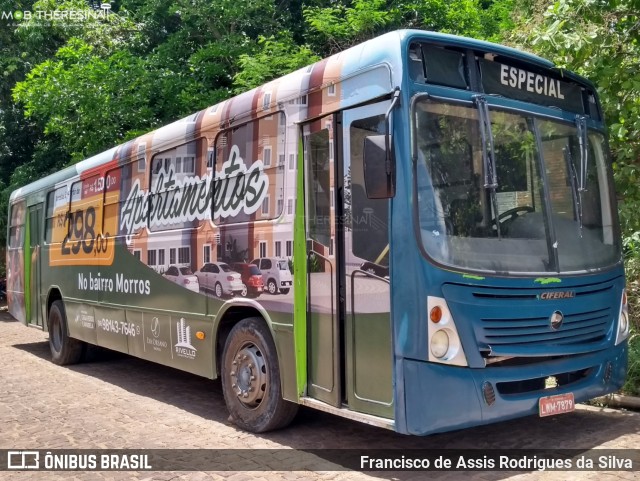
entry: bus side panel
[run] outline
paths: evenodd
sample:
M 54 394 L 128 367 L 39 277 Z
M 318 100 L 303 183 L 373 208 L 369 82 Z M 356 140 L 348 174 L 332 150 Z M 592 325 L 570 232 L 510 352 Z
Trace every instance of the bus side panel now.
M 71 337 L 93 344 L 97 344 L 97 335 L 95 321 L 94 305 L 84 302 L 78 302 L 69 300 L 65 300 L 65 308 L 67 319 L 68 330 Z
M 289 260 L 293 250 L 292 222 L 295 193 L 294 173 L 285 175 L 286 144 L 285 140 L 286 124 L 284 114 L 278 113 L 238 126 L 210 139 L 205 137 L 180 144 L 180 139 L 194 137 L 189 125 L 173 126 L 171 132 L 153 133 L 122 146 L 113 161 L 84 172 L 51 197 L 52 207 L 47 206 L 51 241 L 48 258 L 49 268 L 48 285 L 59 284 L 68 312 L 70 335 L 79 339 L 201 375 L 214 378 L 216 344 L 213 319 L 226 302 L 265 309 L 273 331 L 280 361 L 286 374 L 284 384 L 295 386 L 295 359 L 292 340 L 293 294 Z M 240 277 L 262 265 L 260 291 L 251 283 L 251 299 L 242 300 Z M 276 293 L 268 294 L 261 289 L 275 281 Z M 147 160 L 147 151 L 157 151 L 156 143 L 165 148 Z M 171 135 L 176 146 L 167 150 L 166 135 Z M 215 223 L 211 219 L 211 204 L 215 204 Z M 284 389 L 294 399 L 295 389 Z M 138 152 L 138 160 L 129 161 Z

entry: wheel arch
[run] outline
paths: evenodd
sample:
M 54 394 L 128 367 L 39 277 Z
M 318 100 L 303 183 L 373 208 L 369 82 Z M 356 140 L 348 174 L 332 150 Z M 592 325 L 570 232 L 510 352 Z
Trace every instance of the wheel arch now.
M 273 323 L 268 313 L 259 303 L 247 299 L 242 302 L 233 302 L 224 304 L 216 316 L 214 323 L 214 341 L 213 372 L 216 377 L 220 376 L 221 357 L 225 343 L 232 328 L 241 320 L 250 317 L 256 317 L 261 319 L 267 326 L 275 346 L 278 359 L 278 364 L 282 365 L 282 354 L 278 345 L 273 327 Z
M 60 289 L 58 285 L 50 286 L 47 296 L 46 305 L 46 314 L 44 317 L 43 328 L 44 332 L 49 330 L 48 321 L 49 313 L 52 305 L 56 300 L 60 300 L 64 303 L 62 294 Z

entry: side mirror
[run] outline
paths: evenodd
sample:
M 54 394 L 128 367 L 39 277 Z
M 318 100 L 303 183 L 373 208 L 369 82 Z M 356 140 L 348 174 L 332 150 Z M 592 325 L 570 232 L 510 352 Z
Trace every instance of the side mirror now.
M 396 179 L 395 162 L 393 152 L 387 149 L 387 135 L 365 136 L 363 153 L 364 175 L 366 194 L 369 199 L 385 199 L 394 197 L 395 193 L 395 183 Z

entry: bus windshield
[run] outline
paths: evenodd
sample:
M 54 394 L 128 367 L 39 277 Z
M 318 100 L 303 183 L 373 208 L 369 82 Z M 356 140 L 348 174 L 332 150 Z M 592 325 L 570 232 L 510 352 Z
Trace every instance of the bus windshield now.
M 436 261 L 449 266 L 501 273 L 576 272 L 609 267 L 620 259 L 610 176 L 607 164 L 607 149 L 603 135 L 594 131 L 588 131 L 586 149 L 581 149 L 580 131 L 574 124 L 535 117 L 530 114 L 490 110 L 490 122 L 493 141 L 491 152 L 485 152 L 492 145 L 484 140 L 479 110 L 473 106 L 435 101 L 424 98 L 415 102 L 413 129 L 415 141 L 417 204 L 421 241 L 427 254 Z M 494 182 L 486 183 L 487 164 L 495 171 Z

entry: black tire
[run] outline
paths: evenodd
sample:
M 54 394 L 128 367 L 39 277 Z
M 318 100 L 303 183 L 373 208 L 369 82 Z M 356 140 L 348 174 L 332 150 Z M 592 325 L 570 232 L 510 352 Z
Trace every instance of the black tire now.
M 269 279 L 267 285 L 267 289 L 270 294 L 274 295 L 278 294 L 278 288 L 276 283 L 274 279 Z
M 280 291 L 281 294 L 285 295 L 289 293 L 290 289 L 291 288 L 281 288 Z
M 243 288 L 241 292 L 240 290 L 240 296 L 245 297 L 249 297 L 249 291 L 247 285 L 244 283 L 242 284 Z
M 216 297 L 221 298 L 223 297 L 223 290 L 221 285 L 218 281 L 218 283 L 216 283 L 214 292 L 216 296 Z
M 282 428 L 289 424 L 297 413 L 298 405 L 282 398 L 280 373 L 275 345 L 268 328 L 262 318 L 244 318 L 233 327 L 225 343 L 221 364 L 221 380 L 225 402 L 233 422 L 239 427 L 250 432 L 259 433 Z
M 85 343 L 74 338 L 68 337 L 67 320 L 64 305 L 61 300 L 57 300 L 52 303 L 48 317 L 49 343 L 53 362 L 58 365 L 65 365 L 78 363 L 82 359 Z

